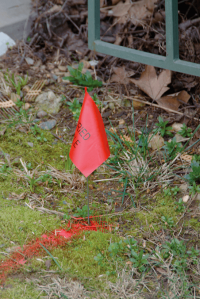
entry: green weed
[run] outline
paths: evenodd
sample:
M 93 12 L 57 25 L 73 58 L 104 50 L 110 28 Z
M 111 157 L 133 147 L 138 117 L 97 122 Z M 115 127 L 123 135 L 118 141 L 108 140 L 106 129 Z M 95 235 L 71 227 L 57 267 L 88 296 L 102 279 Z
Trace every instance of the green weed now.
M 196 193 L 200 193 L 200 185 L 196 185 L 196 182 L 192 182 L 194 183 L 188 187 L 190 191 L 189 192 L 190 195 L 195 195 Z
M 189 184 L 193 185 L 193 183 L 200 183 L 200 162 L 194 161 L 192 162 L 191 163 L 191 167 L 192 171 L 188 174 L 185 177 L 185 178 L 189 183 Z
M 157 132 L 155 133 L 160 132 L 161 136 L 164 137 L 165 135 L 172 136 L 173 136 L 172 131 L 171 133 L 172 127 L 168 127 L 168 125 L 167 127 L 168 121 L 164 121 L 162 117 L 160 115 L 158 119 L 159 122 L 155 124 L 158 128 L 153 131 Z
M 14 74 L 11 74 L 7 71 L 4 75 L 5 80 L 12 85 L 15 89 L 17 94 L 20 95 L 20 93 L 22 89 L 27 83 L 29 79 L 28 76 L 22 77 L 17 75 L 16 77 Z
M 174 225 L 174 221 L 173 218 L 166 216 L 162 216 L 161 219 L 163 223 L 165 228 L 167 228 L 168 225 L 170 228 L 174 227 L 175 223 Z
M 73 114 L 74 119 L 77 121 L 78 121 L 80 114 L 82 106 L 82 105 L 79 101 L 79 100 L 75 98 L 72 103 L 69 101 L 65 103 L 69 106 L 69 108 Z M 95 93 L 92 98 L 96 104 L 98 108 L 101 107 L 102 103 L 101 102 L 98 98 L 96 93 Z
M 77 207 L 77 210 L 75 214 L 72 215 L 75 217 L 79 217 L 86 218 L 88 215 L 88 207 L 89 206 L 85 205 L 81 208 Z M 89 210 L 89 214 L 90 216 L 93 215 L 93 211 L 91 210 Z
M 184 123 L 180 131 L 177 132 L 183 137 L 191 137 L 192 129 L 191 128 L 187 128 L 186 124 Z
M 90 92 L 91 91 L 96 87 L 102 87 L 102 82 L 97 80 L 93 80 L 91 73 L 88 71 L 87 70 L 85 74 L 82 73 L 83 67 L 83 63 L 80 63 L 77 69 L 75 69 L 70 66 L 68 66 L 68 70 L 69 70 L 71 76 L 65 77 L 62 79 L 67 80 L 68 80 L 76 85 L 81 86 L 88 87 L 88 91 Z
M 176 207 L 176 211 L 180 213 L 184 212 L 185 208 L 182 198 L 180 198 L 178 202 L 175 202 Z
M 180 190 L 181 189 L 177 186 L 174 187 L 170 188 L 168 188 L 163 190 L 165 196 L 173 196 L 171 195 L 176 196 L 177 195 Z
M 36 136 L 36 139 L 41 142 L 45 142 L 47 141 L 46 137 L 45 137 L 43 132 L 42 132 L 41 128 L 36 125 L 32 126 L 31 127 L 31 131 L 34 136 Z
M 0 168 L 0 174 L 6 174 L 11 173 L 9 172 L 13 169 L 10 167 L 5 163 L 6 164 L 3 164 Z
M 177 142 L 175 137 L 170 141 L 172 142 L 165 142 L 165 144 L 164 148 L 166 152 L 167 160 L 173 160 L 176 156 L 176 155 L 182 151 L 182 148 L 181 143 L 179 143 Z
M 74 102 L 69 102 L 65 103 L 69 106 L 69 108 L 73 114 L 74 119 L 77 121 L 78 121 L 80 114 L 82 106 L 82 105 L 76 98 L 72 101 Z

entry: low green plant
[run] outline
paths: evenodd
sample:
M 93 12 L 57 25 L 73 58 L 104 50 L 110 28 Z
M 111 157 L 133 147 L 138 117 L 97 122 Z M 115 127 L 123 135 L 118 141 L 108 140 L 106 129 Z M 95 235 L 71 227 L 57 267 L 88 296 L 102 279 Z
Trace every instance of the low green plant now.
M 121 253 L 124 249 L 124 243 L 121 239 L 119 242 L 115 242 L 110 244 L 108 248 L 108 250 L 110 253 L 110 255 L 111 257 L 115 257 Z
M 174 222 L 172 218 L 167 216 L 162 216 L 161 219 L 163 223 L 165 228 L 167 228 L 168 225 L 170 228 L 174 227 Z
M 65 103 L 69 106 L 69 108 L 73 114 L 74 119 L 77 121 L 78 121 L 80 114 L 82 106 L 82 105 L 76 98 L 72 101 L 74 102 L 69 102 Z
M 192 131 L 192 129 L 191 128 L 187 128 L 186 124 L 184 123 L 180 131 L 178 131 L 179 135 L 181 135 L 183 137 L 191 137 Z
M 44 134 L 41 129 L 41 128 L 36 125 L 32 126 L 31 127 L 31 131 L 38 141 L 42 142 L 46 142 L 47 140 L 44 135 Z
M 67 221 L 71 219 L 71 217 L 68 213 L 63 215 L 63 220 L 66 220 Z
M 27 179 L 31 192 L 34 192 L 35 188 L 38 184 L 38 183 L 41 179 L 41 177 L 37 178 L 36 179 L 35 174 L 34 172 L 33 176 L 26 175 L 26 176 L 28 180 Z
M 54 181 L 52 181 L 52 176 L 48 173 L 46 173 L 42 175 L 41 174 L 40 179 L 41 181 L 47 183 L 45 184 L 50 184 Z
M 181 152 L 182 150 L 182 148 L 181 143 L 179 143 L 177 142 L 175 137 L 170 141 L 172 142 L 165 142 L 165 146 L 164 147 L 166 154 L 168 160 L 171 160 L 175 158 L 177 154 Z
M 162 245 L 162 249 L 161 252 L 163 256 L 164 259 L 167 259 L 170 255 L 171 254 L 175 257 L 185 257 L 186 253 L 186 246 L 184 242 L 185 241 L 180 241 L 176 238 L 174 238 L 170 241 L 172 242 L 166 242 Z
M 177 186 L 170 188 L 169 187 L 163 190 L 165 196 L 173 196 L 171 195 L 176 196 L 177 195 L 180 190 L 181 189 Z
M 192 158 L 192 161 L 200 162 L 200 155 L 195 154 Z
M 32 170 L 33 168 L 31 164 L 31 162 L 29 162 L 29 164 L 28 162 L 26 166 L 28 170 Z
M 168 122 L 169 121 L 164 121 L 162 117 L 160 116 L 159 115 L 158 121 L 159 122 L 155 124 L 157 127 L 158 128 L 153 131 L 160 132 L 161 136 L 164 137 L 165 135 L 172 136 L 173 136 L 172 131 L 171 133 L 172 127 L 168 126 L 170 127 L 167 126 Z
M 5 162 L 0 168 L 0 174 L 6 174 L 11 173 L 9 172 L 13 169 L 10 167 L 9 167 Z
M 133 264 L 133 267 L 137 269 L 140 272 L 145 272 L 147 271 L 149 267 L 149 263 L 148 259 L 150 255 L 148 254 L 144 254 L 144 250 L 139 247 L 136 240 L 133 238 L 128 238 L 123 242 L 128 245 L 126 247 L 126 248 L 129 259 Z
M 79 100 L 75 98 L 72 103 L 69 101 L 65 103 L 69 106 L 69 108 L 73 114 L 74 119 L 77 121 L 78 121 L 80 114 L 82 106 L 82 105 L 79 101 Z M 95 93 L 92 98 L 96 104 L 98 108 L 101 107 L 102 103 L 98 98 L 96 93 Z
M 77 212 L 72 216 L 76 217 L 80 217 L 85 218 L 88 216 L 88 207 L 89 206 L 85 205 L 81 208 L 77 207 Z M 89 215 L 93 215 L 93 211 L 91 210 L 89 210 Z
M 191 195 L 195 195 L 196 193 L 200 193 L 200 185 L 196 185 L 196 184 L 194 181 L 193 184 L 189 186 L 189 191 L 190 189 L 189 194 Z
M 98 262 L 98 266 L 99 264 L 102 268 L 103 265 L 104 257 L 102 253 L 98 253 L 97 256 L 94 257 L 94 260 Z
M 75 69 L 70 66 L 68 66 L 68 70 L 69 70 L 71 76 L 65 77 L 63 77 L 64 80 L 68 80 L 76 85 L 81 86 L 88 87 L 88 91 L 92 91 L 95 87 L 102 87 L 102 82 L 97 80 L 94 80 L 92 77 L 91 73 L 88 71 L 87 70 L 85 74 L 82 73 L 83 67 L 83 63 L 80 63 L 77 69 Z
M 134 249 L 131 249 L 130 261 L 133 263 L 133 267 L 137 269 L 140 272 L 146 272 L 148 268 L 147 265 L 149 265 L 149 260 L 148 262 L 149 254 L 144 254 L 144 252 L 145 251 L 141 250 L 138 252 L 134 251 Z
M 178 272 L 186 271 L 188 267 L 187 264 L 188 259 L 191 259 L 193 264 L 196 264 L 199 256 L 200 251 L 199 250 L 194 248 L 195 247 L 191 247 L 190 250 L 187 250 L 186 245 L 184 241 L 181 241 L 176 238 L 172 238 L 171 242 L 165 242 L 162 246 L 161 253 L 164 259 L 168 259 L 170 255 L 173 257 L 172 263 L 173 263 L 174 270 Z
M 189 174 L 185 175 L 185 179 L 189 182 L 190 185 L 193 185 L 193 183 L 200 183 L 200 162 L 198 161 L 199 162 L 195 161 L 192 161 L 191 163 L 191 167 L 192 171 Z
M 15 89 L 17 94 L 20 95 L 20 93 L 23 87 L 27 84 L 28 80 L 29 80 L 28 75 L 24 77 L 22 77 L 18 75 L 11 74 L 7 71 L 4 75 L 4 77 L 7 82 L 12 84 L 12 85 Z
M 69 155 L 70 149 L 68 149 L 66 153 L 65 167 L 65 171 L 68 172 L 73 172 L 73 171 L 75 168 L 75 166 L 71 160 Z
M 172 195 L 171 190 L 172 189 L 168 188 L 163 190 L 164 196 L 166 196 L 167 197 Z
M 185 209 L 185 208 L 182 198 L 180 198 L 178 202 L 175 202 L 176 207 L 175 211 L 176 209 L 176 212 L 182 213 Z

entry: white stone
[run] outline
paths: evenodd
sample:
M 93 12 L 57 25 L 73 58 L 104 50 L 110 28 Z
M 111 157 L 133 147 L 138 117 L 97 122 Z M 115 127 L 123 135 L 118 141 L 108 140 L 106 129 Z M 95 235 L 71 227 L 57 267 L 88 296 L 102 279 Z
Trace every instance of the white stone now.
M 187 203 L 190 197 L 189 195 L 185 195 L 185 197 L 184 195 L 182 199 L 184 203 Z
M 6 34 L 2 32 L 0 32 L 0 56 L 3 55 L 7 52 L 8 48 L 13 46 L 15 45 L 15 41 L 12 39 Z
M 173 130 L 176 132 L 180 131 L 182 128 L 183 124 L 179 123 L 173 123 L 172 126 Z
M 32 58 L 28 57 L 25 58 L 25 59 L 28 65 L 33 65 L 34 64 L 34 60 Z
M 151 134 L 149 138 L 149 142 L 148 146 L 152 148 L 152 150 L 159 150 L 164 144 L 164 140 L 161 135 L 156 134 L 156 135 L 152 137 L 152 136 Z

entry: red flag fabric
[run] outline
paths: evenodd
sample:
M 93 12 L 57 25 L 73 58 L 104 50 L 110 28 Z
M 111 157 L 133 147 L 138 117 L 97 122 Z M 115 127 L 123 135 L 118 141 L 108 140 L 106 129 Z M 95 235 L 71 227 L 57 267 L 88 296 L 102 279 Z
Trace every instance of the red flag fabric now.
M 100 113 L 95 103 L 87 91 L 87 88 L 85 88 L 85 95 L 80 115 L 74 137 L 69 155 L 72 161 L 78 169 L 82 172 L 85 177 L 87 177 L 105 161 L 110 155 L 110 151 L 105 130 L 102 118 Z

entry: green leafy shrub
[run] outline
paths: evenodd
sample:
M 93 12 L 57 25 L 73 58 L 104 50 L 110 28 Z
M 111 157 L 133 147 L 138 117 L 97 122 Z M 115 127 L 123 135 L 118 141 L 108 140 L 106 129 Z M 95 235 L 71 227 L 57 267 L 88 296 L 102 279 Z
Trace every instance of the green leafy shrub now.
M 91 73 L 88 71 L 87 70 L 85 74 L 82 73 L 83 67 L 83 63 L 80 63 L 77 69 L 75 69 L 70 66 L 68 66 L 68 70 L 69 70 L 71 76 L 65 77 L 62 79 L 67 80 L 68 80 L 76 85 L 81 86 L 88 87 L 88 91 L 92 91 L 95 87 L 102 87 L 102 82 L 97 80 L 93 80 Z
M 191 128 L 187 128 L 186 124 L 183 124 L 183 125 L 180 131 L 177 132 L 183 137 L 191 137 L 192 128 L 191 130 Z
M 192 185 L 194 184 L 192 183 L 200 183 L 200 162 L 194 161 L 191 163 L 191 167 L 192 171 L 189 174 L 185 175 L 185 179 Z
M 164 149 L 165 149 L 167 154 L 167 158 L 171 160 L 175 158 L 178 153 L 182 151 L 182 148 L 181 143 L 179 143 L 177 142 L 175 137 L 170 141 L 172 142 L 165 142 L 165 144 Z
M 167 127 L 168 121 L 164 121 L 162 117 L 160 115 L 158 119 L 159 122 L 155 124 L 158 128 L 153 131 L 160 132 L 161 136 L 164 137 L 165 135 L 172 136 L 173 136 L 172 131 L 171 133 L 172 127 L 168 126 L 170 127 Z

